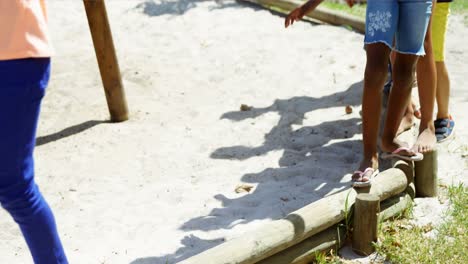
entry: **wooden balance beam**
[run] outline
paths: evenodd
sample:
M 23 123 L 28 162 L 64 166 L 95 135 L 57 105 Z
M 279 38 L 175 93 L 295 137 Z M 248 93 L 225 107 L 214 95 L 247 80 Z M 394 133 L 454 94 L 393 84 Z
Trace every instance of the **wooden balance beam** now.
M 118 62 L 116 54 L 104 0 L 83 0 L 96 54 L 102 81 L 104 88 L 109 111 L 111 117 L 111 121 L 116 122 L 120 122 L 128 120 L 128 109 L 123 86 Z
M 245 236 L 235 238 L 215 247 L 183 261 L 179 264 L 302 264 L 308 263 L 314 259 L 316 253 L 332 249 L 338 250 L 343 244 L 346 239 L 345 228 L 346 224 L 345 217 L 349 222 L 351 213 L 355 210 L 354 205 L 357 200 L 366 200 L 366 195 L 370 194 L 373 211 L 361 210 L 363 215 L 368 214 L 364 217 L 354 217 L 351 221 L 352 226 L 362 226 L 370 219 L 373 225 L 372 230 L 376 231 L 377 223 L 394 217 L 405 211 L 411 204 L 417 192 L 414 182 L 415 169 L 412 162 L 396 161 L 391 168 L 380 173 L 370 188 L 350 189 L 324 198 L 300 209 L 290 214 L 285 218 L 271 222 Z M 366 228 L 361 228 L 361 233 L 353 233 L 359 243 L 353 243 L 353 249 L 362 254 L 370 254 L 373 250 L 372 243 L 375 239 L 375 233 L 368 233 Z M 427 159 L 427 167 L 434 163 L 433 159 Z
M 235 238 L 193 257 L 179 263 L 182 264 L 248 264 L 257 263 L 294 246 L 309 238 L 314 239 L 318 239 L 312 237 L 342 222 L 345 218 L 345 204 L 348 204 L 348 211 L 353 205 L 358 194 L 355 189 L 351 189 L 326 197 L 302 208 L 290 214 L 285 218 L 271 222 L 245 236 Z M 358 191 L 369 193 L 377 196 L 380 201 L 399 195 L 407 189 L 409 183 L 412 182 L 411 175 L 406 175 L 404 171 L 413 171 L 394 167 L 383 172 L 374 180 L 372 187 Z M 327 236 L 333 236 L 333 231 L 329 231 Z M 300 248 L 294 252 L 301 252 Z M 279 262 L 268 262 L 271 263 L 281 263 Z

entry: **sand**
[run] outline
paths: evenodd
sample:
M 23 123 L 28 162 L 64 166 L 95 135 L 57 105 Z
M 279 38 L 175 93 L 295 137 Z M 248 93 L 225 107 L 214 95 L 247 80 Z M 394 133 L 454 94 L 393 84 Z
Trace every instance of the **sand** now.
M 53 62 L 53 74 L 43 108 L 36 151 L 37 181 L 55 213 L 64 245 L 71 263 L 103 263 L 162 264 L 180 261 L 237 236 L 243 235 L 267 222 L 281 218 L 290 212 L 330 194 L 349 188 L 350 172 L 356 168 L 360 158 L 360 100 L 365 59 L 362 47 L 363 36 L 341 27 L 298 23 L 288 30 L 283 29 L 283 18 L 264 10 L 230 1 L 108 1 L 108 9 L 131 115 L 129 122 L 108 124 L 108 113 L 82 2 L 50 0 L 50 20 L 56 52 Z M 457 137 L 440 147 L 440 178 L 445 185 L 467 180 L 467 160 L 468 92 L 464 86 L 468 48 L 465 44 L 468 30 L 461 17 L 455 16 L 451 23 L 447 58 L 453 83 L 452 108 L 457 124 Z M 4 211 L 0 212 L 0 263 L 31 263 L 29 253 L 16 225 Z M 253 187 L 250 193 L 234 191 L 242 183 Z M 240 111 L 241 103 L 254 107 L 249 111 Z M 347 105 L 354 107 L 351 114 L 344 113 Z

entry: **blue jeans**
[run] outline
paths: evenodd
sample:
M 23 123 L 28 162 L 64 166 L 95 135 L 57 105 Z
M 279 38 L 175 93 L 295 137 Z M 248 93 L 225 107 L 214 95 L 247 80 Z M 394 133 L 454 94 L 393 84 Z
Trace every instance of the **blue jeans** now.
M 432 11 L 432 0 L 368 0 L 366 16 L 366 25 L 365 44 L 382 43 L 386 44 L 390 49 L 394 49 L 400 53 L 416 55 L 425 55 L 424 46 L 424 41 Z
M 68 263 L 58 234 L 53 213 L 40 192 L 34 180 L 34 167 L 33 152 L 35 145 L 35 139 L 41 102 L 49 79 L 50 69 L 50 58 L 41 59 L 25 59 L 0 61 L 0 193 L 0 204 L 13 218 L 20 228 L 36 264 L 61 264 Z

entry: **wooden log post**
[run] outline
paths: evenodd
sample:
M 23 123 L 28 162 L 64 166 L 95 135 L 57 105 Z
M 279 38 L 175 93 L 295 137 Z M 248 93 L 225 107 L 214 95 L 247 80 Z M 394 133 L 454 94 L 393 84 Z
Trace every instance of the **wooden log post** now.
M 374 248 L 373 243 L 377 242 L 378 216 L 380 209 L 379 207 L 380 203 L 379 197 L 376 195 L 360 193 L 356 198 L 354 212 L 354 219 L 353 226 L 354 224 L 352 243 L 352 247 L 354 251 L 358 254 L 363 255 L 369 255 L 374 252 Z
M 117 122 L 128 120 L 128 110 L 119 67 L 114 45 L 104 0 L 83 0 L 92 37 L 96 55 L 105 92 L 107 102 L 112 122 Z
M 415 179 L 416 197 L 436 197 L 438 193 L 438 167 L 437 156 L 438 158 L 437 150 L 433 150 L 432 152 L 426 153 L 424 155 L 424 159 L 419 162 L 415 162 Z

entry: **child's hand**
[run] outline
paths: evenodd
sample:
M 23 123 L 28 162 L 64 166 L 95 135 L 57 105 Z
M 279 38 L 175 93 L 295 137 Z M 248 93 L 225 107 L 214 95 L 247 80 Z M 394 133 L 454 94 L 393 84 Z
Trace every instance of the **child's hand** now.
M 354 4 L 354 0 L 346 0 L 347 3 L 349 7 L 353 7 Z
M 286 28 L 290 25 L 292 25 L 295 21 L 299 21 L 304 15 L 304 13 L 301 7 L 300 7 L 298 8 L 297 8 L 290 13 L 289 14 L 286 18 L 285 21 L 285 28 Z

